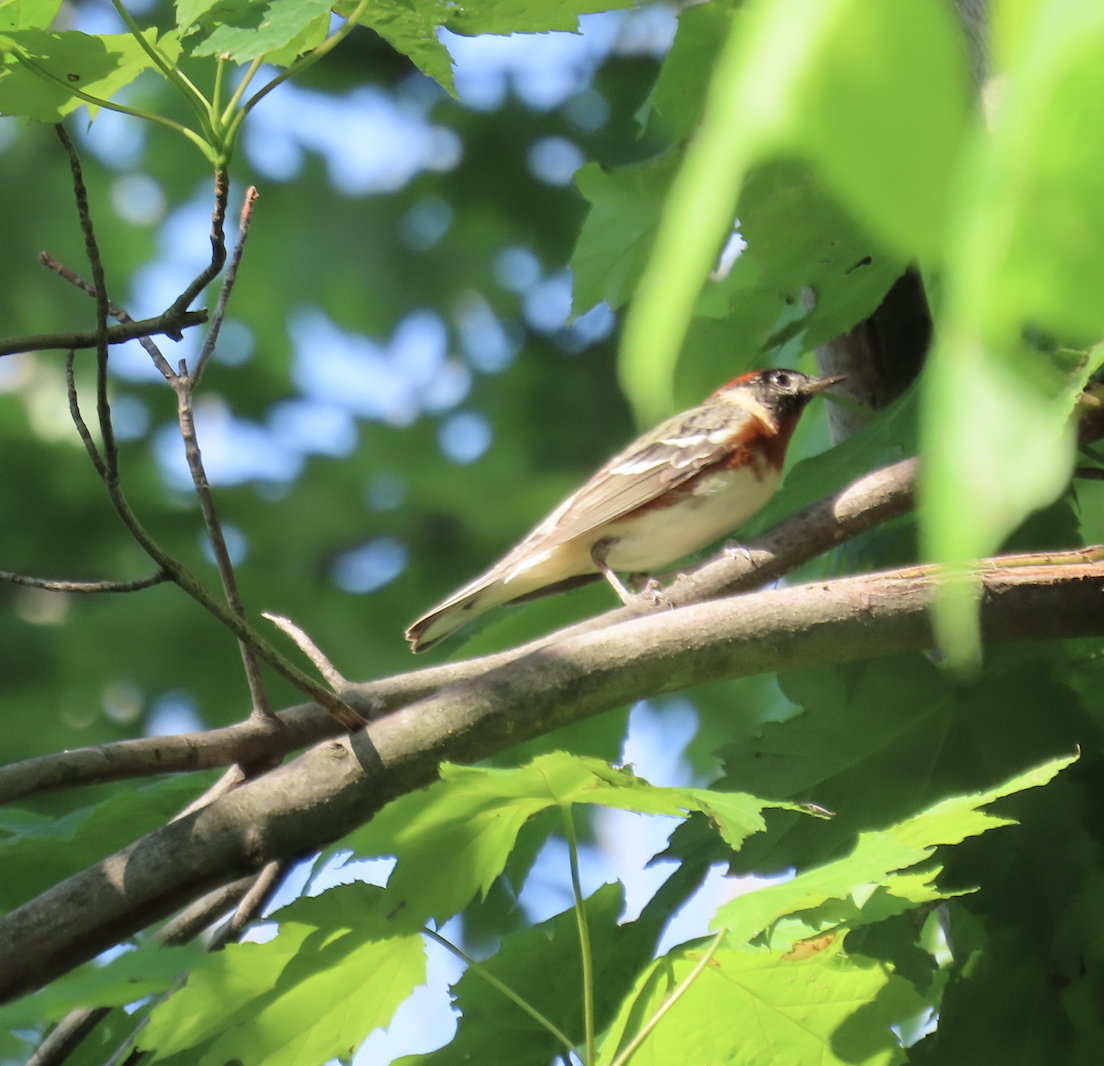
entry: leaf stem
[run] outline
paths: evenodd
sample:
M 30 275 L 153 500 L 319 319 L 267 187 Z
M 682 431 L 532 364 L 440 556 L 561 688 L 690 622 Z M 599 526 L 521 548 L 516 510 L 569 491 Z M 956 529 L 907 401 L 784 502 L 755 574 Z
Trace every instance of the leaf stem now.
M 727 928 L 722 928 L 711 941 L 704 955 L 695 967 L 672 993 L 667 997 L 649 1020 L 637 1033 L 626 1047 L 614 1060 L 611 1066 L 625 1066 L 631 1057 L 663 1017 L 685 993 L 709 963 L 719 948 L 727 932 Z
M 211 159 L 211 146 L 203 137 L 187 127 L 173 120 L 161 115 L 96 97 L 61 80 L 40 66 L 20 49 L 16 47 L 11 50 L 16 58 L 40 78 L 64 90 L 71 95 L 91 105 L 99 107 L 151 121 L 158 122 L 184 135 L 194 142 Z
M 528 1014 L 564 1045 L 569 1052 L 574 1051 L 574 1044 L 566 1035 L 539 1011 L 495 976 L 485 967 L 438 933 L 428 928 L 423 928 L 422 934 L 440 944 L 467 964 L 469 968 L 508 998 Z
M 241 99 L 263 62 L 263 57 L 256 57 L 244 74 L 240 83 L 228 102 L 221 116 L 222 127 L 232 124 L 235 130 L 240 121 L 236 121 L 235 111 Z M 229 135 L 227 141 L 232 140 Z
M 339 44 L 357 24 L 368 5 L 369 0 L 361 0 L 340 28 L 332 34 L 308 55 L 302 57 L 274 78 L 255 94 L 241 109 L 233 119 L 227 138 L 228 142 L 232 142 L 244 118 L 266 95 L 283 82 L 307 69 Z M 250 77 L 253 71 L 251 67 Z
M 561 806 L 569 848 L 572 884 L 577 922 L 579 931 L 582 964 L 585 1036 L 585 1066 L 594 1066 L 596 1059 L 596 1049 L 594 1025 L 594 1002 L 593 965 L 587 917 L 579 873 L 577 841 L 570 803 Z
M 124 5 L 120 0 L 110 0 L 126 25 L 128 30 L 162 73 L 179 91 L 196 113 L 206 133 L 212 134 L 209 121 L 210 105 L 201 92 L 157 48 L 148 41 Z

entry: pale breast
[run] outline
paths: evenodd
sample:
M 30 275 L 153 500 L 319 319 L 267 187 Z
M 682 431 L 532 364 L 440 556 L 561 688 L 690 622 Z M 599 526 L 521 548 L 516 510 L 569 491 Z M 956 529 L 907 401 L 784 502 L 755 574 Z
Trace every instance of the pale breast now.
M 747 464 L 735 470 L 716 470 L 695 479 L 692 489 L 671 506 L 646 508 L 609 526 L 606 535 L 619 538 L 606 557 L 610 567 L 618 572 L 650 572 L 699 549 L 730 532 L 758 512 L 772 496 L 778 484 L 779 471 L 764 464 L 756 468 Z

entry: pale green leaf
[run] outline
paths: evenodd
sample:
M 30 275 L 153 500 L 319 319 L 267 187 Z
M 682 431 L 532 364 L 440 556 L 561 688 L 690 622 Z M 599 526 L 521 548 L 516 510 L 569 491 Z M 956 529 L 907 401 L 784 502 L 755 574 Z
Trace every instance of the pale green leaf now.
M 460 767 L 446 763 L 441 766 L 441 782 L 393 801 L 364 826 L 340 841 L 336 848 L 351 848 L 355 858 L 395 856 L 398 860 L 387 885 L 388 911 L 396 915 L 397 928 L 416 930 L 431 916 L 440 924 L 462 909 L 479 892 L 485 894 L 504 868 L 520 829 L 531 816 L 547 808 L 577 803 L 595 804 L 646 813 L 685 817 L 690 811 L 702 811 L 711 817 L 734 849 L 750 834 L 764 829 L 761 811 L 767 807 L 801 808 L 736 793 L 716 793 L 701 789 L 655 787 L 624 769 L 613 769 L 600 760 L 557 752 L 539 757 L 524 767 L 509 770 Z
M 271 916 L 280 925 L 277 937 L 263 944 L 236 944 L 198 960 L 185 986 L 154 1010 L 138 1041 L 141 1047 L 156 1051 L 159 1060 L 200 1046 L 210 1062 L 238 1059 L 246 1066 L 262 1062 L 316 1066 L 334 1056 L 349 1056 L 372 1030 L 388 1024 L 396 1008 L 425 977 L 424 948 L 421 935 L 395 936 L 395 925 L 389 918 L 383 889 L 356 882 L 334 888 L 316 897 L 301 898 Z
M 820 940 L 798 945 L 791 954 L 756 954 L 720 949 L 632 1056 L 633 1066 L 702 1066 L 750 1066 L 757 1063 L 885 1066 L 906 1061 L 891 1026 L 919 1012 L 926 1005 L 909 982 L 874 960 L 845 953 L 841 935 L 828 935 Z M 658 961 L 627 1000 L 601 1047 L 599 1062 L 607 1066 L 643 1022 L 648 1021 L 674 988 L 687 978 L 703 958 L 705 947 L 702 941 L 676 949 Z
M 828 900 L 852 900 L 860 910 L 880 884 L 892 893 L 893 874 L 928 860 L 938 844 L 951 844 L 1011 822 L 980 812 L 976 809 L 1007 794 L 1043 785 L 1074 759 L 1054 759 L 989 791 L 947 799 L 885 831 L 862 833 L 851 855 L 803 873 L 789 881 L 764 887 L 738 897 L 719 909 L 712 923 L 714 928 L 727 927 L 732 945 L 746 943 L 784 916 L 821 907 Z M 912 899 L 927 881 L 909 881 L 904 887 L 904 898 Z M 930 871 L 928 881 L 936 874 Z
M 246 62 L 287 47 L 329 12 L 330 0 L 219 0 L 199 20 L 203 29 L 189 40 L 191 54 L 198 56 L 226 54 L 238 62 Z
M 61 5 L 59 0 L 3 0 L 0 4 L 0 33 L 7 33 L 13 30 L 33 28 L 46 29 L 53 21 Z
M 38 28 L 6 32 L 0 39 L 3 64 L 0 68 L 0 114 L 22 116 L 45 122 L 56 123 L 84 102 L 70 92 L 70 86 L 97 98 L 108 100 L 121 88 L 155 64 L 131 34 L 92 36 L 76 31 L 53 33 Z M 175 45 L 175 34 L 165 34 L 159 43 L 170 48 Z M 152 28 L 144 32 L 149 43 L 157 42 L 157 30 Z
M 930 369 L 924 431 L 927 472 L 925 484 L 927 554 L 959 571 L 969 561 L 989 554 L 1033 511 L 1052 502 L 1068 482 L 1073 463 L 1073 433 L 1068 422 L 1082 373 L 1065 382 L 1040 351 L 1023 346 L 1023 331 L 1040 329 L 1077 348 L 1097 342 L 1104 331 L 1104 312 L 1099 296 L 1104 280 L 1104 211 L 1098 189 L 1104 154 L 1098 131 L 1104 118 L 1104 9 L 1091 0 L 1065 0 L 1028 6 L 1008 17 L 1017 23 L 1014 32 L 997 26 L 1006 67 L 990 101 L 991 130 L 978 131 L 948 249 L 946 325 Z M 949 584 L 935 615 L 940 640 L 958 661 L 976 660 L 979 646 L 975 589 L 963 579 Z
M 200 1061 L 201 1066 L 220 1066 L 235 1059 L 245 1066 L 317 1066 L 335 1057 L 349 1057 L 371 1032 L 388 1025 L 398 1007 L 425 978 L 425 952 L 420 934 L 361 944 L 338 962 L 309 976 L 275 998 L 257 1015 L 219 1038 Z
M 151 993 L 163 992 L 172 986 L 179 976 L 193 967 L 204 956 L 201 944 L 168 949 L 150 941 L 137 950 L 125 952 L 103 966 L 89 963 L 56 980 L 37 993 L 0 1007 L 0 1028 L 30 1028 L 49 1020 L 57 1020 L 77 1007 L 119 1006 L 131 1003 Z
M 287 964 L 299 951 L 307 937 L 317 930 L 313 925 L 287 921 L 281 922 L 278 936 L 262 944 L 250 943 L 232 944 L 202 960 L 189 976 L 185 987 L 154 1010 L 142 1037 L 142 1046 L 156 1049 L 161 1059 L 211 1039 L 224 1029 L 239 1010 L 273 988 Z

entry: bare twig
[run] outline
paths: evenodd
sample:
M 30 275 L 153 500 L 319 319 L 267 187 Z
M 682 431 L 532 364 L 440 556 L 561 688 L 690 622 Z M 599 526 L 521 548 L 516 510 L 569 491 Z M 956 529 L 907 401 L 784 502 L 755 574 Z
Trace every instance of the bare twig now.
M 108 327 L 109 303 L 105 275 L 91 216 L 86 187 L 84 183 L 81 165 L 76 150 L 63 125 L 59 122 L 54 128 L 68 158 L 73 181 L 74 195 L 91 270 L 96 302 L 97 404 L 105 478 L 115 480 L 118 476 L 118 452 L 111 419 L 108 392 Z
M 178 399 L 178 417 L 190 471 L 222 583 L 228 607 L 244 624 L 246 616 L 236 577 L 203 463 L 195 428 L 192 400 L 191 379 L 186 375 L 176 375 L 171 382 Z M 257 656 L 249 643 L 239 637 L 239 646 L 250 691 L 253 713 L 277 723 L 264 684 Z
M 253 185 L 247 189 L 240 215 L 238 239 L 229 267 L 224 278 L 208 332 L 191 378 L 193 390 L 198 383 L 209 359 L 215 348 L 225 315 L 227 305 L 234 286 L 249 232 L 252 216 L 253 205 L 258 197 L 258 192 Z
M 767 591 L 665 611 L 540 648 L 473 681 L 449 689 L 371 724 L 362 734 L 320 744 L 293 761 L 238 788 L 192 816 L 159 829 L 93 867 L 62 882 L 0 919 L 0 1002 L 25 994 L 175 910 L 184 901 L 274 861 L 300 854 L 351 831 L 392 799 L 434 781 L 442 759 L 470 763 L 625 703 L 733 678 L 927 649 L 934 644 L 928 615 L 942 579 L 925 568 L 914 567 Z M 990 559 L 980 571 L 982 630 L 986 641 L 1047 640 L 1104 635 L 1104 562 L 1027 565 L 1022 557 L 1011 567 Z
M 226 260 L 226 253 L 224 231 L 225 216 L 229 192 L 229 179 L 225 168 L 215 172 L 215 202 L 212 217 L 212 228 L 210 238 L 212 253 L 211 262 L 193 281 L 177 299 L 166 314 L 182 315 L 192 302 L 220 272 Z
M 241 900 L 235 912 L 221 929 L 217 931 L 211 942 L 209 950 L 214 951 L 220 950 L 228 943 L 237 941 L 256 917 L 261 914 L 291 867 L 295 860 L 287 859 L 268 863 L 256 878 L 249 890 Z
M 203 309 L 176 314 L 169 312 L 155 317 L 109 327 L 107 331 L 107 344 L 112 345 L 147 336 L 166 334 L 178 340 L 183 329 L 204 324 L 208 319 L 208 312 Z M 68 331 L 21 336 L 0 340 L 0 356 L 39 351 L 96 348 L 99 335 L 96 330 Z
M 43 250 L 39 255 L 40 262 L 89 295 L 95 297 L 95 287 L 66 266 L 55 259 Z M 157 367 L 168 379 L 173 373 L 171 366 L 149 336 L 138 337 L 139 342 L 151 357 Z M 108 305 L 109 313 L 121 323 L 134 323 L 132 317 L 123 309 L 109 300 Z
M 72 1011 L 58 1022 L 27 1061 L 26 1066 L 58 1066 L 66 1060 L 85 1038 L 110 1012 L 111 1008 L 98 1007 L 96 1008 L 79 1008 Z
M 350 682 L 336 669 L 328 658 L 301 628 L 285 617 L 263 612 L 261 616 L 270 621 L 293 640 L 309 659 L 327 682 L 337 691 L 350 687 Z
M 137 591 L 155 586 L 171 580 L 170 575 L 161 572 L 142 578 L 129 581 L 60 581 L 34 577 L 0 570 L 0 581 L 27 587 L 50 591 L 80 593 L 123 593 Z
M 75 351 L 71 349 L 67 352 L 65 371 L 69 409 L 71 417 L 93 465 L 101 479 L 106 479 L 106 465 L 81 413 L 74 369 Z
M 203 462 L 195 427 L 193 404 L 194 389 L 216 342 L 235 281 L 249 227 L 256 190 L 252 187 L 247 191 L 242 210 L 238 244 L 229 269 L 221 287 L 216 309 L 195 371 L 189 375 L 182 360 L 179 373 L 167 372 L 166 376 L 177 397 L 178 418 L 189 467 L 229 609 L 244 622 L 246 613 Z M 239 647 L 250 692 L 253 714 L 278 725 L 279 721 L 274 715 L 257 656 L 250 643 L 239 638 Z M 225 175 L 220 173 L 216 178 L 216 206 L 212 245 L 222 241 L 222 219 L 225 209 Z

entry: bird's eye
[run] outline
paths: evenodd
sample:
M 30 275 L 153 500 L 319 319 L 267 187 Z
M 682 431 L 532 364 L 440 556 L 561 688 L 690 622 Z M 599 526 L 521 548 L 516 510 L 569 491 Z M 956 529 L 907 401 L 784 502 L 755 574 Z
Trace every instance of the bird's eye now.
M 771 383 L 786 389 L 791 383 L 791 379 L 789 374 L 783 370 L 776 370 L 771 373 L 770 377 Z

